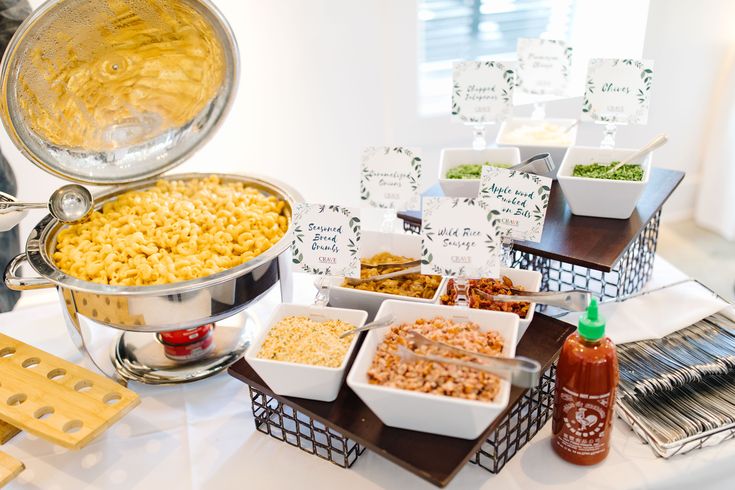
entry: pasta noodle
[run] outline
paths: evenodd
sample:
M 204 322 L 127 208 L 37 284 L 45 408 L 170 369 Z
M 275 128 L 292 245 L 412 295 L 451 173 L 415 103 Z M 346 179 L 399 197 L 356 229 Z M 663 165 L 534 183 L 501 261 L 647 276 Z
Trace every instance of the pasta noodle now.
M 284 236 L 288 228 L 288 218 L 285 212 L 286 202 L 238 182 L 222 183 L 216 175 L 205 178 L 184 181 L 160 180 L 152 188 L 126 192 L 113 201 L 104 204 L 101 212 L 95 210 L 87 221 L 71 225 L 59 232 L 53 260 L 62 271 L 77 278 L 103 284 L 137 286 L 163 284 L 204 277 L 240 265 L 263 253 Z

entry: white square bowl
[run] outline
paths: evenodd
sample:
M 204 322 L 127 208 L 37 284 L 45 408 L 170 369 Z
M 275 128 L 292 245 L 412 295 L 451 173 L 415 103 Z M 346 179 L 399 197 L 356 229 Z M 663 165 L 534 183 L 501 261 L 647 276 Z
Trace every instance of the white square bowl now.
M 482 150 L 477 150 L 470 148 L 446 148 L 441 150 L 439 169 L 439 182 L 444 194 L 449 197 L 477 198 L 480 190 L 480 179 L 446 179 L 447 172 L 454 167 L 463 164 L 482 164 L 486 162 L 513 165 L 521 163 L 519 148 L 490 148 Z
M 548 119 L 515 118 L 506 120 L 502 123 L 496 137 L 496 143 L 498 147 L 519 147 L 521 162 L 539 153 L 548 152 L 551 156 L 557 168 L 557 169 L 565 156 L 567 149 L 575 144 L 577 136 L 578 125 L 568 132 L 568 141 L 564 142 L 545 142 L 541 140 L 524 140 L 514 139 L 511 133 L 519 128 L 526 126 L 534 127 L 549 124 L 557 125 L 565 128 L 573 124 L 577 120 L 560 118 Z M 555 171 L 545 174 L 540 174 L 553 178 L 557 173 L 556 169 Z
M 365 324 L 368 314 L 364 311 L 310 305 L 280 304 L 276 308 L 266 327 L 262 329 L 246 352 L 245 358 L 248 363 L 274 393 L 284 396 L 290 396 L 322 401 L 333 401 L 337 396 L 343 381 L 348 361 L 352 354 L 359 336 L 353 334 L 353 339 L 341 365 L 335 368 L 264 359 L 256 357 L 270 329 L 279 321 L 288 316 L 305 316 L 316 321 L 341 320 L 360 327 Z
M 633 154 L 637 150 L 631 149 L 611 149 L 592 147 L 571 147 L 559 169 L 558 181 L 571 210 L 574 215 L 587 216 L 603 218 L 626 219 L 630 218 L 650 178 L 652 152 L 642 159 L 632 162 L 642 166 L 644 170 L 643 181 L 624 181 L 604 179 L 593 179 L 571 176 L 575 166 L 580 164 L 603 163 L 608 164 L 614 161 L 619 161 Z
M 429 299 L 408 297 L 399 295 L 360 290 L 341 286 L 343 278 L 330 278 L 329 283 L 329 305 L 337 307 L 359 309 L 367 311 L 369 320 L 374 318 L 384 300 L 391 299 L 397 299 L 417 303 L 424 303 L 428 304 L 437 303 L 445 285 L 445 279 L 442 279 L 433 297 Z M 362 258 L 369 258 L 381 252 L 389 252 L 393 254 L 417 259 L 421 258 L 421 237 L 417 235 L 385 233 L 369 231 L 364 231 L 361 238 L 360 247 L 360 254 Z
M 531 292 L 538 292 L 541 286 L 542 274 L 538 271 L 501 267 L 500 272 L 501 276 L 507 276 L 513 283 L 515 287 L 520 286 L 525 290 Z M 528 314 L 523 318 L 519 318 L 519 329 L 518 342 L 522 338 L 534 317 L 536 303 L 531 303 Z M 449 285 L 447 280 L 443 287 L 442 294 L 446 292 Z M 441 296 L 438 302 L 441 303 Z
M 394 427 L 466 439 L 474 439 L 480 436 L 509 403 L 510 381 L 501 380 L 501 388 L 495 400 L 491 402 L 468 400 L 440 395 L 422 393 L 372 384 L 368 382 L 367 373 L 379 345 L 387 332 L 387 327 L 369 331 L 347 377 L 347 384 L 378 417 L 384 424 Z M 518 316 L 508 313 L 471 309 L 460 309 L 452 306 L 436 305 L 421 305 L 400 301 L 390 300 L 384 302 L 378 314 L 380 318 L 394 314 L 397 323 L 412 322 L 420 318 L 433 318 L 439 316 L 461 321 L 474 321 L 484 331 L 491 329 L 496 331 L 505 339 L 503 356 L 514 357 L 518 334 Z

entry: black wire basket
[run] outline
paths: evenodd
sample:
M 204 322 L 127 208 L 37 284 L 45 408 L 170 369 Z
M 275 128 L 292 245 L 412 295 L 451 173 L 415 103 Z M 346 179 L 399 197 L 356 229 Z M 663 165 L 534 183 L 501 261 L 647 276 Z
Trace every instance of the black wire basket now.
M 273 396 L 250 385 L 249 390 L 256 429 L 261 432 L 339 466 L 343 468 L 350 468 L 367 449 L 341 433 L 339 427 L 327 425 L 312 418 L 295 407 L 280 401 Z M 552 415 L 556 366 L 552 366 L 543 376 L 538 386 L 528 391 L 509 411 L 470 460 L 470 462 L 492 473 L 498 473 L 523 446 L 530 441 L 545 424 Z

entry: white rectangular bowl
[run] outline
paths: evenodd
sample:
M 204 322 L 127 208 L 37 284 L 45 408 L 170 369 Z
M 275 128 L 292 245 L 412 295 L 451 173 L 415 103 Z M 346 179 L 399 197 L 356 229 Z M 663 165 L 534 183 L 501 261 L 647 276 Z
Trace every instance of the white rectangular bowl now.
M 440 395 L 422 393 L 377 385 L 368 383 L 367 373 L 379 345 L 388 330 L 386 327 L 369 331 L 347 377 L 347 384 L 378 417 L 384 424 L 394 427 L 466 439 L 474 439 L 480 436 L 509 403 L 510 383 L 502 379 L 500 390 L 495 400 L 491 402 L 468 400 Z M 505 341 L 503 356 L 514 357 L 518 334 L 518 316 L 508 313 L 471 309 L 459 309 L 452 306 L 415 304 L 401 301 L 390 300 L 383 303 L 378 316 L 395 315 L 397 323 L 414 321 L 420 318 L 431 318 L 439 316 L 460 321 L 474 321 L 484 331 L 491 329 L 499 332 Z
M 348 361 L 356 345 L 358 335 L 354 335 L 350 346 L 341 365 L 335 368 L 264 359 L 256 357 L 270 329 L 279 321 L 288 316 L 306 316 L 316 321 L 322 321 L 338 319 L 360 327 L 365 324 L 368 314 L 364 311 L 310 305 L 280 304 L 276 308 L 266 327 L 261 330 L 248 349 L 245 354 L 246 361 L 271 389 L 274 393 L 284 396 L 290 396 L 322 401 L 333 401 L 337 396 L 343 381 Z
M 438 302 L 446 282 L 443 278 L 433 297 L 429 299 L 408 297 L 399 295 L 368 291 L 342 287 L 343 278 L 330 278 L 329 283 L 329 304 L 336 307 L 358 309 L 367 311 L 369 320 L 373 319 L 384 300 L 395 299 L 411 302 L 431 304 Z M 393 254 L 417 259 L 421 258 L 421 237 L 417 235 L 384 233 L 369 231 L 364 231 L 361 238 L 360 249 L 361 258 L 369 258 L 381 252 L 389 252 Z
M 643 181 L 625 181 L 602 179 L 593 179 L 571 176 L 575 166 L 580 164 L 603 163 L 608 164 L 614 161 L 619 161 L 633 154 L 637 150 L 631 149 L 611 149 L 592 147 L 571 147 L 559 169 L 558 180 L 572 213 L 576 215 L 604 218 L 627 219 L 632 215 L 642 194 L 650 178 L 652 152 L 644 158 L 632 162 L 644 167 Z
M 550 144 L 539 141 L 527 141 L 519 142 L 508 139 L 508 133 L 522 126 L 527 126 L 540 125 L 546 123 L 554 124 L 566 127 L 574 123 L 576 119 L 565 119 L 561 118 L 545 119 L 541 120 L 528 118 L 515 118 L 506 120 L 502 123 L 496 137 L 496 145 L 499 147 L 519 147 L 521 162 L 539 153 L 548 152 L 551 156 L 557 168 L 553 171 L 543 175 L 554 178 L 561 163 L 564 158 L 568 148 L 574 145 L 576 141 L 578 125 L 569 131 L 569 144 Z
M 520 286 L 525 290 L 531 292 L 538 292 L 541 286 L 542 274 L 537 271 L 502 267 L 500 270 L 501 277 L 506 275 L 513 282 L 514 286 Z M 519 329 L 518 342 L 522 338 L 534 317 L 536 303 L 530 303 L 529 312 L 525 318 L 519 318 Z M 443 285 L 442 294 L 446 292 L 448 285 L 448 281 Z M 436 303 L 441 304 L 441 296 Z
M 480 190 L 480 179 L 447 179 L 446 174 L 453 167 L 463 164 L 482 164 L 486 162 L 513 165 L 521 162 L 519 149 L 509 147 L 507 148 L 490 148 L 482 150 L 477 150 L 470 148 L 446 148 L 441 150 L 439 169 L 439 182 L 444 194 L 449 197 L 477 198 Z

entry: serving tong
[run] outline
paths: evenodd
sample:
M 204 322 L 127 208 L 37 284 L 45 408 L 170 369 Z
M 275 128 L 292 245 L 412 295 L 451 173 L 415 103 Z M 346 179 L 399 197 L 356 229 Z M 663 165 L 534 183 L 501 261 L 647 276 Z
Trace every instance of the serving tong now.
M 579 289 L 557 292 L 532 292 L 513 288 L 509 288 L 513 295 L 492 295 L 478 288 L 469 288 L 473 291 L 486 300 L 500 302 L 528 302 L 557 307 L 572 312 L 581 311 L 585 311 L 591 302 L 592 295 L 590 291 Z
M 368 264 L 364 262 L 361 262 L 361 267 L 368 268 L 383 269 L 397 267 L 404 267 L 404 269 L 388 273 L 380 274 L 367 278 L 362 279 L 351 278 L 347 278 L 347 283 L 351 285 L 357 285 L 367 282 L 378 281 L 410 274 L 420 273 L 420 269 L 421 261 L 417 259 L 412 261 L 375 264 Z
M 475 362 L 429 354 L 420 354 L 402 345 L 398 345 L 398 354 L 403 361 L 411 362 L 423 360 L 461 366 L 483 371 L 505 378 L 510 378 L 510 382 L 514 385 L 526 388 L 531 388 L 538 385 L 541 374 L 541 365 L 538 361 L 525 357 L 519 356 L 512 358 L 494 356 L 467 350 L 438 341 L 431 340 L 415 331 L 408 331 L 406 339 L 418 346 L 437 347 L 455 353 L 476 358 L 483 362 Z
M 488 372 L 501 377 L 509 377 L 512 384 L 520 387 L 531 388 L 538 385 L 541 374 L 541 365 L 536 360 L 520 356 L 513 358 L 498 357 L 466 350 L 441 342 L 429 339 L 415 331 L 409 331 L 406 339 L 418 346 L 433 346 L 482 360 L 484 362 L 473 362 L 441 356 L 424 354 L 419 354 L 399 344 L 399 355 L 401 359 L 408 362 L 422 360 L 452 364 Z M 395 317 L 391 315 L 370 323 L 362 327 L 356 328 L 342 334 L 340 338 L 377 328 L 383 328 L 395 323 Z

